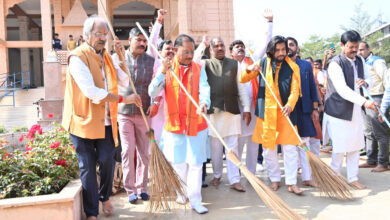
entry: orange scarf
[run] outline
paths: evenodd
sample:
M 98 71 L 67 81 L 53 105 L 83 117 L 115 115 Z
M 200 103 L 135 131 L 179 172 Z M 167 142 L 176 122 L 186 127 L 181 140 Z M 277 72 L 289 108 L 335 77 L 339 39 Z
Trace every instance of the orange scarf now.
M 182 93 L 179 83 L 171 76 L 172 72 L 168 72 L 166 75 L 165 96 L 166 104 L 166 116 L 165 129 L 172 132 L 176 133 L 181 132 L 180 114 L 179 99 L 180 93 Z M 186 95 L 186 116 L 187 114 L 186 123 L 186 135 L 191 136 L 196 136 L 197 132 L 207 128 L 207 124 L 203 118 L 196 113 L 196 108 L 191 102 Z M 193 61 L 189 67 L 190 68 L 188 78 L 187 85 L 184 85 L 188 91 L 199 105 L 199 89 L 200 71 L 201 69 L 199 65 L 194 62 Z M 174 72 L 180 79 L 179 66 L 180 66 L 177 57 L 175 57 L 173 67 Z
M 276 144 L 276 137 L 277 139 L 276 130 L 277 132 L 278 108 L 279 108 L 277 102 L 271 93 L 267 86 L 265 93 L 265 108 L 264 112 L 263 135 L 263 146 L 266 148 L 274 148 Z M 282 105 L 282 101 L 280 95 L 278 81 L 279 77 L 279 73 L 281 66 L 282 62 L 276 67 L 275 80 L 273 78 L 271 59 L 267 57 L 267 65 L 265 75 L 266 80 L 274 93 L 278 99 L 278 100 Z M 299 69 L 292 68 L 293 72 L 293 76 L 291 80 L 298 80 L 300 85 Z M 287 56 L 286 56 L 285 60 L 290 67 L 292 67 L 294 62 Z M 297 75 L 299 77 L 293 77 Z
M 256 109 L 257 99 L 259 84 L 258 77 L 256 77 L 252 79 L 251 82 L 253 97 L 252 96 L 254 106 Z M 244 59 L 247 66 L 252 65 L 253 63 L 252 59 L 248 58 L 250 57 L 245 57 Z
M 113 94 L 118 95 L 118 89 L 116 71 L 114 67 L 111 59 L 107 52 L 104 51 L 103 55 L 104 63 L 104 67 L 106 78 L 108 90 L 109 93 Z M 114 142 L 116 147 L 119 145 L 118 136 L 117 117 L 118 107 L 118 103 L 114 102 L 109 102 L 109 109 L 111 121 L 112 130 Z

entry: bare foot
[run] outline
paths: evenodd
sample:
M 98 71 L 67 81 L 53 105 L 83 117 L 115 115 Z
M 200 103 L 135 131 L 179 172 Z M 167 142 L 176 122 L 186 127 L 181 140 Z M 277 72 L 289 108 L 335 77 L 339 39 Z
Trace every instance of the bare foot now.
M 114 211 L 114 208 L 110 201 L 111 200 L 106 200 L 108 201 L 102 202 L 103 208 L 103 213 L 107 215 L 111 215 Z
M 214 186 L 218 186 L 220 184 L 221 178 L 215 178 L 215 176 L 211 182 L 210 180 L 210 185 Z
M 288 191 L 293 193 L 297 195 L 301 195 L 303 193 L 303 189 L 302 191 L 297 185 L 289 185 L 288 187 Z
M 350 184 L 357 189 L 360 190 L 366 189 L 366 186 L 357 181 L 353 181 L 355 182 L 351 182 Z
M 359 168 L 372 168 L 376 167 L 376 164 L 372 164 L 365 163 L 361 164 L 360 163 Z
M 280 186 L 280 182 L 272 182 L 271 186 L 270 187 L 273 191 L 277 191 Z
M 302 185 L 306 186 L 317 187 L 316 183 L 312 180 L 307 180 L 309 181 L 302 181 Z
M 235 190 L 239 192 L 245 192 L 246 191 L 244 187 L 239 183 L 235 183 L 231 185 L 230 188 Z
M 97 217 L 95 216 L 90 216 L 86 219 L 89 220 L 97 220 Z
M 371 172 L 383 172 L 388 170 L 388 168 L 386 167 L 384 167 L 380 165 L 376 166 L 373 170 L 372 168 Z

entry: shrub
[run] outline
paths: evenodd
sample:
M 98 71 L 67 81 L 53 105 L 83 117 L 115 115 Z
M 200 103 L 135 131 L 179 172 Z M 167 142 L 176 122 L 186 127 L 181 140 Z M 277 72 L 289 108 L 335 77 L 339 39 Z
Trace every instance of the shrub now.
M 4 127 L 6 126 L 0 125 L 0 134 L 6 133 L 7 131 L 8 130 Z
M 18 197 L 31 196 L 55 193 L 59 192 L 69 181 L 78 176 L 78 166 L 76 154 L 68 133 L 57 124 L 55 124 L 55 127 L 47 132 L 43 132 L 40 125 L 33 125 L 26 136 L 28 143 L 25 147 L 26 151 L 19 151 L 9 152 L 4 148 L 0 148 L 0 199 Z
M 28 132 L 29 131 L 27 127 L 25 126 L 19 127 L 21 126 L 15 126 L 13 129 L 13 130 L 15 133 L 20 132 Z

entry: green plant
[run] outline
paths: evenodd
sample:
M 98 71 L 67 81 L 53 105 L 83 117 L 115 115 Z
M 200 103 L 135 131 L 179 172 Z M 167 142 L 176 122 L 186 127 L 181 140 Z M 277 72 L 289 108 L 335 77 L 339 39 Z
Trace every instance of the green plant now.
M 0 125 L 0 134 L 6 133 L 7 131 L 7 130 L 4 125 Z
M 28 132 L 29 131 L 27 126 L 17 126 L 13 127 L 13 130 L 15 133 L 20 132 Z
M 4 148 L 0 149 L 0 199 L 7 198 L 30 196 L 55 193 L 59 192 L 69 181 L 78 175 L 78 165 L 75 151 L 70 139 L 69 134 L 56 123 L 54 128 L 46 132 L 42 132 L 40 125 L 33 125 L 26 136 L 28 143 L 25 147 L 26 151 L 19 151 L 9 152 Z M 22 142 L 24 135 L 20 139 Z

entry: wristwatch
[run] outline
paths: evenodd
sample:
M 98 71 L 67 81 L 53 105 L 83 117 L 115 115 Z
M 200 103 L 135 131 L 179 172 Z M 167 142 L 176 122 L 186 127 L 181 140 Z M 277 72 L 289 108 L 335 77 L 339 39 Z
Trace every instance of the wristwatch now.
M 313 106 L 313 112 L 314 110 L 319 111 L 319 107 L 314 108 Z

